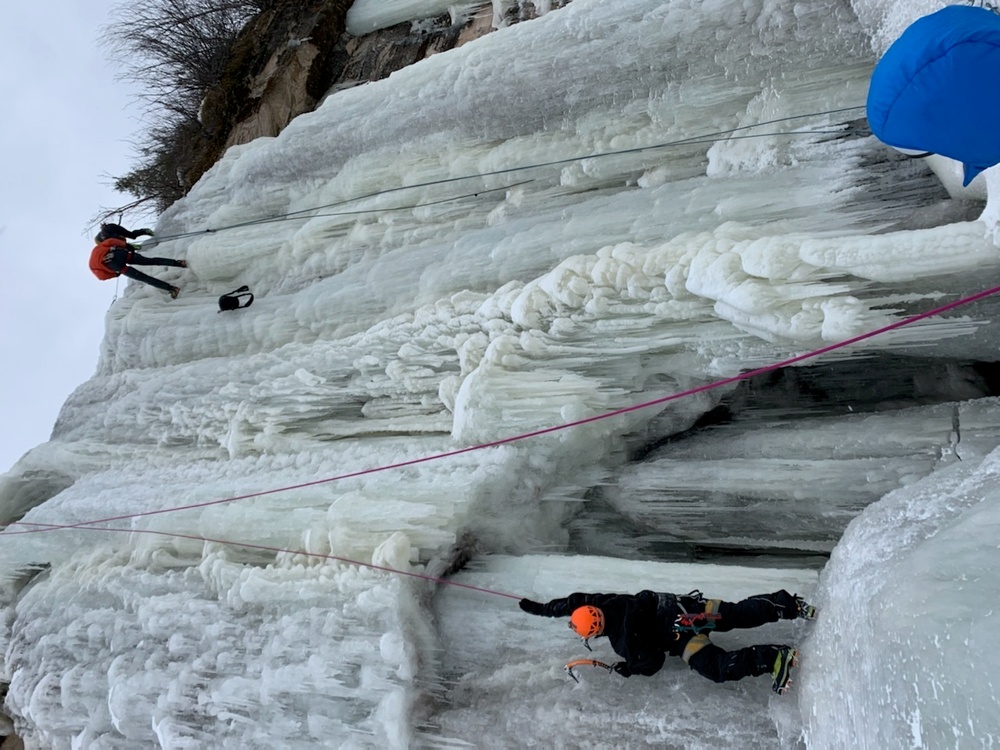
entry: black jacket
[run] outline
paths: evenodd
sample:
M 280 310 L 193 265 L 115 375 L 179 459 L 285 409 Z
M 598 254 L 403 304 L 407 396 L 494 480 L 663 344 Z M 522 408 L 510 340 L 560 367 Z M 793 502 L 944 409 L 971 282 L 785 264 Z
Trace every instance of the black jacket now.
M 580 606 L 592 605 L 603 611 L 605 619 L 604 635 L 608 638 L 613 649 L 625 661 L 625 669 L 619 667 L 615 670 L 624 676 L 631 674 L 653 675 L 662 667 L 667 654 L 678 655 L 684 643 L 675 639 L 673 628 L 679 609 L 676 595 L 645 590 L 633 595 L 591 593 L 574 593 L 564 598 L 549 601 L 532 613 L 550 617 L 568 616 Z

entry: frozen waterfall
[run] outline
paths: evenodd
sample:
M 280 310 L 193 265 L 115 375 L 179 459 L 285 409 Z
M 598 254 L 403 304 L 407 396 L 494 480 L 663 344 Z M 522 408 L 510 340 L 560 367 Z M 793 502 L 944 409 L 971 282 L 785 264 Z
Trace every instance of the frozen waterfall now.
M 98 371 L 66 401 L 52 436 L 0 477 L 2 536 L 5 710 L 31 748 L 484 747 L 564 746 L 755 747 L 994 747 L 1000 740 L 996 689 L 1000 414 L 995 298 L 879 337 L 795 368 L 562 431 L 433 460 L 422 459 L 598 415 L 776 362 L 1000 284 L 991 174 L 958 193 L 948 180 L 956 165 L 903 158 L 869 135 L 861 108 L 874 60 L 908 21 L 943 4 L 933 0 L 578 1 L 427 59 L 378 82 L 338 92 L 276 136 L 233 148 L 158 224 L 159 253 L 188 259 L 191 268 L 162 274 L 184 290 L 177 301 L 134 283 L 109 311 Z M 803 653 L 791 695 L 775 696 L 764 677 L 716 686 L 674 660 L 650 679 L 584 672 L 576 685 L 561 670 L 580 648 L 562 623 L 524 616 L 516 597 L 553 598 L 575 591 L 700 590 L 731 599 L 784 587 L 815 599 L 821 617 L 717 636 L 720 645 L 794 641 Z M 219 315 L 216 297 L 244 283 L 257 295 L 253 307 Z M 357 18 L 392 17 L 412 2 L 356 2 Z M 385 570 L 444 577 L 458 587 Z

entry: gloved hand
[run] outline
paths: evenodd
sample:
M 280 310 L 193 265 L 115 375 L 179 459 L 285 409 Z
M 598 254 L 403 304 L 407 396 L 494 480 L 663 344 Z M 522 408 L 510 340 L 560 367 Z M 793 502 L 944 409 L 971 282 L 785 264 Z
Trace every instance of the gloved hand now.
M 530 614 L 537 615 L 542 615 L 544 611 L 544 604 L 526 598 L 522 598 L 519 602 L 519 607 L 524 611 Z
M 135 231 L 137 232 L 135 233 L 152 237 L 154 234 L 153 230 L 148 228 L 142 228 Z
M 632 674 L 628 667 L 626 662 L 621 661 L 614 664 L 612 668 L 614 672 L 626 678 Z

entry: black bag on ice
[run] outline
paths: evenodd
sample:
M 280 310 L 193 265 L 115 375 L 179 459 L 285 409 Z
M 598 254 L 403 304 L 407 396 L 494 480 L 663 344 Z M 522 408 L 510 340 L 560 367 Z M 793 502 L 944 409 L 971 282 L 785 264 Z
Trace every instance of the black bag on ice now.
M 253 303 L 254 296 L 249 290 L 248 286 L 245 285 L 233 291 L 220 296 L 218 300 L 220 311 L 227 311 L 248 307 Z

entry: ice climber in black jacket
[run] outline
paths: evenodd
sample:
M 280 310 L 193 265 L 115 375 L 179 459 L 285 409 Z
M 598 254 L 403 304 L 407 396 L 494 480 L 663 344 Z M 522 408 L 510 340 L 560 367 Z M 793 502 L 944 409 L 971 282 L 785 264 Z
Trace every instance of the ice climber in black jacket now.
M 634 595 L 590 593 L 576 593 L 544 603 L 523 599 L 518 603 L 522 610 L 531 614 L 550 617 L 571 616 L 569 626 L 587 642 L 591 637 L 606 636 L 615 652 L 623 659 L 611 667 L 621 676 L 652 675 L 662 668 L 667 655 L 680 657 L 696 672 L 716 682 L 735 681 L 744 677 L 772 674 L 774 691 L 783 694 L 789 682 L 790 671 L 795 662 L 796 652 L 788 645 L 755 645 L 728 652 L 710 642 L 708 633 L 755 627 L 783 619 L 814 619 L 817 610 L 801 598 L 784 590 L 750 597 L 735 603 L 706 598 L 698 591 L 680 595 L 643 590 Z

